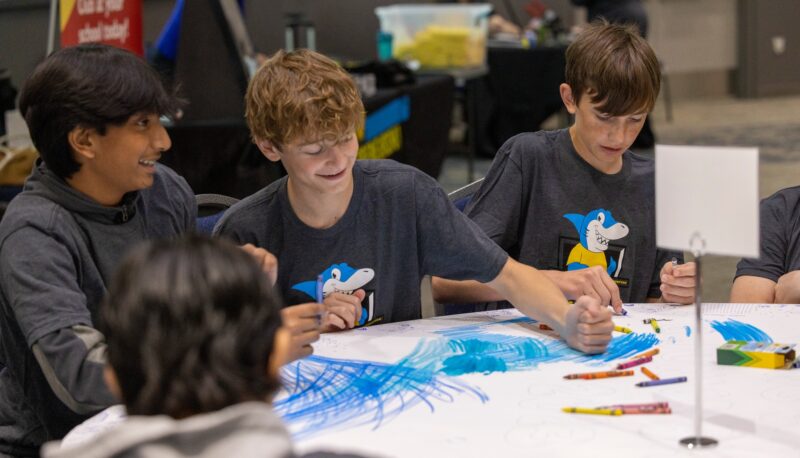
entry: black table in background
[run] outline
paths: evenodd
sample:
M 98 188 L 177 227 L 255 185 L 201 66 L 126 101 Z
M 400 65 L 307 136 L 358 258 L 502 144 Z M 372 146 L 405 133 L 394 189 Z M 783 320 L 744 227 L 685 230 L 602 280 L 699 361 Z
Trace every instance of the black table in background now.
M 545 120 L 563 108 L 558 85 L 564 82 L 565 56 L 566 46 L 553 47 L 518 48 L 492 47 L 488 48 L 487 59 L 489 73 L 477 87 L 478 109 L 476 123 L 478 127 L 476 143 L 480 154 L 491 157 L 507 139 L 519 133 L 537 131 Z
M 162 162 L 175 170 L 185 178 L 195 193 L 216 193 L 241 198 L 251 194 L 285 174 L 282 165 L 267 160 L 252 142 L 244 119 L 227 118 L 179 122 L 168 128 L 173 148 L 162 157 Z M 435 178 L 439 173 L 447 150 L 453 102 L 453 79 L 448 76 L 419 76 L 415 84 L 377 91 L 375 96 L 365 99 L 364 103 L 367 114 L 403 95 L 408 95 L 410 99 L 410 117 L 402 126 L 402 148 L 388 158 L 414 166 Z

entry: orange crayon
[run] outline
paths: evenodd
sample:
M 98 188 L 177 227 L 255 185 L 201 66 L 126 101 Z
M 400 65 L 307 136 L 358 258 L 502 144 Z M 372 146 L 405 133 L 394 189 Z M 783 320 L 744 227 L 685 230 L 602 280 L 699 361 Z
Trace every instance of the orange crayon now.
M 623 371 L 608 371 L 588 373 L 574 374 L 570 374 L 563 377 L 568 380 L 577 379 L 582 379 L 586 380 L 625 376 L 630 376 L 634 375 L 634 370 L 627 370 Z
M 660 377 L 659 377 L 651 371 L 645 367 L 642 367 L 641 369 L 642 373 L 643 373 L 647 376 L 652 380 L 660 380 Z
M 631 360 L 635 360 L 649 356 L 654 356 L 658 354 L 660 350 L 658 348 L 654 348 L 643 353 L 637 355 L 631 358 Z

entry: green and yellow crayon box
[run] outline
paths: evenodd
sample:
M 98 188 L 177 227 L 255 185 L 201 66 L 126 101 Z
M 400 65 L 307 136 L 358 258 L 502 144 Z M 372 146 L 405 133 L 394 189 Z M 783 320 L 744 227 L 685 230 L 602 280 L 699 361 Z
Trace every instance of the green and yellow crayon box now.
M 717 348 L 717 363 L 720 365 L 727 365 L 753 367 L 776 369 L 781 368 L 794 361 L 795 357 L 794 344 L 786 344 L 766 342 L 744 341 L 731 340 Z

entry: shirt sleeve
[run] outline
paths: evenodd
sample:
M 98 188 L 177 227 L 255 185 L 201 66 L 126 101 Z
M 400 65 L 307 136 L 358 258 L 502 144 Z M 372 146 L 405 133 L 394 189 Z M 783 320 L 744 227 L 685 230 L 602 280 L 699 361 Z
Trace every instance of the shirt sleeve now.
M 502 248 L 507 251 L 518 242 L 524 196 L 527 193 L 521 165 L 513 159 L 511 153 L 517 142 L 513 139 L 505 143 L 498 152 L 495 160 L 479 190 L 475 194 L 465 210 L 465 214 L 479 226 L 485 234 Z
M 116 401 L 104 385 L 103 370 L 105 362 L 105 339 L 93 326 L 85 297 L 78 284 L 78 274 L 73 256 L 63 243 L 32 228 L 24 228 L 9 236 L 3 244 L 0 271 L 4 293 L 10 305 L 11 314 L 24 338 L 40 371 L 14 365 L 26 360 L 22 354 L 17 362 L 7 362 L 20 379 L 20 384 L 26 389 L 26 399 L 51 433 L 100 410 Z
M 783 197 L 779 194 L 762 201 L 760 208 L 760 255 L 759 259 L 744 258 L 738 263 L 735 278 L 742 276 L 754 276 L 768 279 L 777 282 L 785 272 L 785 260 L 788 249 L 788 238 L 787 233 L 788 227 L 787 218 L 788 212 Z
M 422 263 L 421 269 L 423 273 L 456 280 L 475 280 L 486 282 L 493 280 L 500 272 L 509 257 L 500 247 L 487 237 L 479 227 L 456 208 L 436 182 L 429 177 L 418 174 L 415 189 L 417 230 L 419 240 L 419 250 Z

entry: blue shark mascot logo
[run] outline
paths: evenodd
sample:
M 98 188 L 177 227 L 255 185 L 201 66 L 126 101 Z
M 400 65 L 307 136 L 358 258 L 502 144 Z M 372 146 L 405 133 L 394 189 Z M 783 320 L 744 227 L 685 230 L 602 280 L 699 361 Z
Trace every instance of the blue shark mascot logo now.
M 351 294 L 371 281 L 374 277 L 374 271 L 368 268 L 356 269 L 351 267 L 346 263 L 341 263 L 332 265 L 322 272 L 323 290 L 323 298 L 333 293 Z M 305 281 L 292 286 L 292 289 L 298 290 L 304 292 L 312 298 L 316 299 L 316 281 Z M 368 298 L 369 307 L 362 307 L 361 319 L 359 325 L 363 325 L 373 318 L 373 296 L 371 293 Z
M 607 262 L 605 252 L 609 246 L 609 242 L 623 238 L 630 232 L 627 225 L 616 221 L 610 212 L 601 208 L 589 212 L 585 215 L 577 214 L 568 214 L 562 215 L 574 225 L 580 237 L 580 243 L 571 250 L 567 262 L 567 270 L 578 270 L 597 265 L 603 266 L 611 277 L 615 277 L 617 273 L 617 260 L 610 256 Z M 624 253 L 624 248 L 620 254 L 620 261 Z

